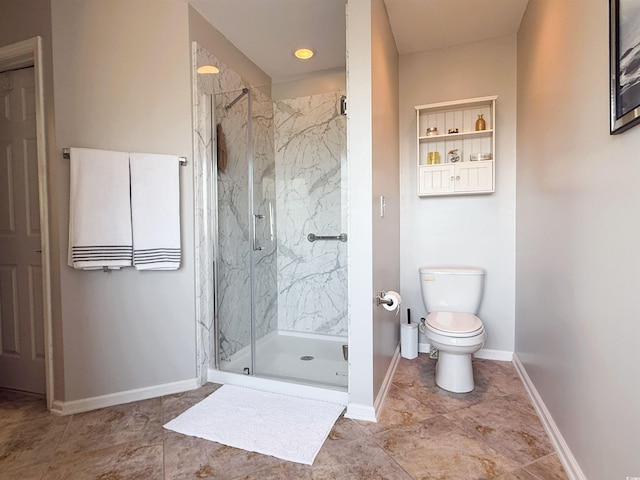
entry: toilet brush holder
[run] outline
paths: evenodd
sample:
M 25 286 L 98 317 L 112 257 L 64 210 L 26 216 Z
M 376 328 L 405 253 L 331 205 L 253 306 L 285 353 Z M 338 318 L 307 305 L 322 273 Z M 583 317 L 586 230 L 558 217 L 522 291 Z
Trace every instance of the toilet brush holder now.
M 415 359 L 418 355 L 418 324 L 414 323 L 401 323 L 401 357 L 408 359 Z

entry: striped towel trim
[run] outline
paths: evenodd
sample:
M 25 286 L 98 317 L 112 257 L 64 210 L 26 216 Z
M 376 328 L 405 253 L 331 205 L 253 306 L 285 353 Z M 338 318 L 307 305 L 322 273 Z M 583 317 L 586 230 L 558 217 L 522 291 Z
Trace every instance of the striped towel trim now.
M 75 262 L 90 261 L 94 262 L 103 261 L 110 261 L 108 262 L 118 261 L 131 262 L 132 258 L 133 246 L 99 246 L 72 246 L 72 260 Z
M 137 249 L 133 251 L 133 265 L 161 263 L 173 263 L 180 264 L 181 256 L 181 252 L 180 248 L 157 248 L 155 249 Z

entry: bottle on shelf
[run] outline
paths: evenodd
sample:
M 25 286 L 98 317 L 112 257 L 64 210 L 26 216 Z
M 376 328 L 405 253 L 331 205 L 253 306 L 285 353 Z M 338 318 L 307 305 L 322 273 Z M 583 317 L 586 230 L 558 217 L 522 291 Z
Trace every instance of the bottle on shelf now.
M 475 130 L 478 131 L 486 130 L 486 122 L 484 118 L 483 119 L 483 114 L 479 114 L 475 124 Z

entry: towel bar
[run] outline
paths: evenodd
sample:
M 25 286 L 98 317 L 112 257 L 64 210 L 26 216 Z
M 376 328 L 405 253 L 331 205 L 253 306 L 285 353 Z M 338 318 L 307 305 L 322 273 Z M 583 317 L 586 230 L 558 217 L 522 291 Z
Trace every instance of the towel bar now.
M 70 159 L 70 148 L 65 146 L 62 150 L 63 158 L 66 159 Z M 186 166 L 187 164 L 187 157 L 185 157 L 181 156 L 180 158 L 179 156 L 179 162 L 181 166 Z

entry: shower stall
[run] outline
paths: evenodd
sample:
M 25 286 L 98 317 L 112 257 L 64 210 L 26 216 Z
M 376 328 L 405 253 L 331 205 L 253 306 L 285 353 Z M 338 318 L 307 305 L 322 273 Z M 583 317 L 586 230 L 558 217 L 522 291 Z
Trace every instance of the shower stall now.
M 272 100 L 269 89 L 250 86 L 237 74 L 204 49 L 195 45 L 194 65 L 213 64 L 220 70 L 217 75 L 197 76 L 194 109 L 196 116 L 196 137 L 202 146 L 196 152 L 201 164 L 196 174 L 202 187 L 200 194 L 204 208 L 195 207 L 204 215 L 201 242 L 210 243 L 213 274 L 210 283 L 213 321 L 209 321 L 204 307 L 199 319 L 199 348 L 204 350 L 199 357 L 210 379 L 247 385 L 258 379 L 346 392 L 348 382 L 346 252 L 346 119 L 340 112 L 340 91 Z

